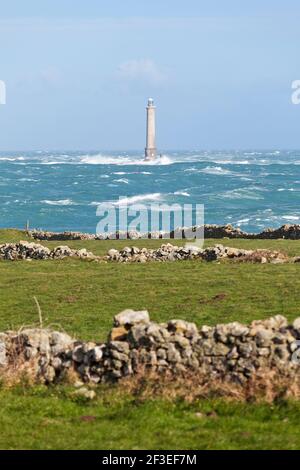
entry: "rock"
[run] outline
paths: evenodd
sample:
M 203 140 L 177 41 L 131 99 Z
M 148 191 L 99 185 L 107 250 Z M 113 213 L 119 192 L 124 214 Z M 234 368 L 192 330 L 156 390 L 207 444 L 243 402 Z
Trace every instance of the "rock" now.
M 74 396 L 82 397 L 86 399 L 91 400 L 95 399 L 96 395 L 95 391 L 93 390 L 89 390 L 85 387 L 82 387 L 80 388 L 74 392 L 73 393 Z
M 222 343 L 217 343 L 212 346 L 212 355 L 217 356 L 225 356 L 229 353 L 230 349 L 229 347 Z
M 51 349 L 52 354 L 56 355 L 61 353 L 70 349 L 74 342 L 74 341 L 69 335 L 59 332 L 56 331 L 52 332 L 49 338 Z
M 170 343 L 168 346 L 167 354 L 167 358 L 169 362 L 174 363 L 179 363 L 181 362 L 181 358 L 180 354 L 176 348 L 175 348 L 174 344 Z
M 128 332 L 128 330 L 123 326 L 118 326 L 120 327 L 116 327 L 111 330 L 109 338 L 109 341 L 121 341 L 126 339 Z
M 177 344 L 180 348 L 185 349 L 190 347 L 190 343 L 188 339 L 183 336 L 179 334 L 175 334 L 174 336 L 170 338 L 171 341 Z
M 137 325 L 132 326 L 128 334 L 128 340 L 133 346 L 137 346 L 142 345 L 145 343 L 151 343 L 151 336 L 146 335 L 146 325 L 144 324 L 137 324 Z
M 193 335 L 197 335 L 198 334 L 198 330 L 195 324 L 180 320 L 175 319 L 168 322 L 168 329 L 169 331 L 173 331 L 177 333 L 181 333 L 185 335 L 187 334 L 189 337 Z
M 140 311 L 135 311 L 130 309 L 126 309 L 115 316 L 114 319 L 115 326 L 130 326 L 141 323 L 146 324 L 150 323 L 150 320 L 148 311 L 144 310 Z
M 51 364 L 55 370 L 61 370 L 62 366 L 62 361 L 59 357 L 55 357 L 51 360 Z
M 39 351 L 40 353 L 45 354 L 49 354 L 50 352 L 50 336 L 48 331 L 37 328 L 35 329 L 24 329 L 21 334 L 21 340 L 25 342 L 25 344 Z
M 108 257 L 113 260 L 118 260 L 120 256 L 120 254 L 118 250 L 114 249 L 110 249 L 107 254 L 108 254 Z
M 127 342 L 119 341 L 113 341 L 109 343 L 109 348 L 112 350 L 119 351 L 120 353 L 129 354 L 129 345 Z
M 97 363 L 101 361 L 103 357 L 103 350 L 105 346 L 105 345 L 101 346 L 96 346 L 90 350 L 89 351 L 89 357 L 90 361 L 95 362 Z
M 299 334 L 300 332 L 300 317 L 299 317 L 295 319 L 293 323 L 293 327 L 295 331 L 296 330 Z
M 2 338 L 0 338 L 0 367 L 4 367 L 6 366 L 8 362 L 6 346 L 5 340 L 2 336 Z
M 243 325 L 238 322 L 233 322 L 227 325 L 227 326 L 231 335 L 237 337 L 242 337 L 247 336 L 249 332 L 249 328 L 244 325 Z
M 256 343 L 258 347 L 267 347 L 271 345 L 274 334 L 272 330 L 264 329 L 260 329 L 257 331 L 256 338 Z
M 83 344 L 79 343 L 74 348 L 72 354 L 72 359 L 77 363 L 82 363 L 84 359 L 84 353 Z

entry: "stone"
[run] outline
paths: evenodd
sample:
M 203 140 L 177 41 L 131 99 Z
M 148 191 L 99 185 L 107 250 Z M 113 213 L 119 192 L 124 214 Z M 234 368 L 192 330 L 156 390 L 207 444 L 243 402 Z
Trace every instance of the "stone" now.
M 256 343 L 258 347 L 267 347 L 271 345 L 274 334 L 272 330 L 264 329 L 260 329 L 257 331 L 256 338 Z
M 295 331 L 296 330 L 299 334 L 300 332 L 300 317 L 299 317 L 295 319 L 293 323 L 293 327 Z
M 27 345 L 32 347 L 40 351 L 40 353 L 47 354 L 50 352 L 50 341 L 49 333 L 47 330 L 43 330 L 38 328 L 34 329 L 24 329 L 21 334 L 22 339 Z
M 107 254 L 108 254 L 108 257 L 113 260 L 118 260 L 120 255 L 119 251 L 115 249 L 110 249 Z
M 4 340 L 2 339 L 0 339 L 0 367 L 5 367 L 7 365 L 8 361 L 8 360 L 6 352 L 7 352 L 6 348 L 6 344 Z
M 96 395 L 95 391 L 94 390 L 90 390 L 85 387 L 82 387 L 73 392 L 74 397 L 75 396 L 82 397 L 86 399 L 91 400 L 95 399 Z
M 244 325 L 243 325 L 238 322 L 233 322 L 229 324 L 228 323 L 227 328 L 231 331 L 229 331 L 232 336 L 239 337 L 247 336 L 249 332 L 249 328 Z
M 110 352 L 110 354 L 112 358 L 117 360 L 121 362 L 127 362 L 128 360 L 129 359 L 127 354 L 122 352 L 120 352 L 116 350 L 112 349 Z
M 114 317 L 115 326 L 130 326 L 141 323 L 146 324 L 150 323 L 150 320 L 148 311 L 144 310 L 140 311 L 135 311 L 130 309 L 126 309 L 121 312 Z
M 170 342 L 171 341 L 175 343 L 181 348 L 183 349 L 188 348 L 190 347 L 190 343 L 188 339 L 183 336 L 179 334 L 176 334 L 170 338 Z
M 120 327 L 115 327 L 110 331 L 109 340 L 110 341 L 121 341 L 126 339 L 128 332 L 128 330 L 123 326 L 118 326 Z
M 96 346 L 90 350 L 89 351 L 88 356 L 89 354 L 89 360 L 97 363 L 101 361 L 103 357 L 103 347 L 99 346 Z
M 230 348 L 224 344 L 222 343 L 215 343 L 212 347 L 212 355 L 217 356 L 225 356 L 230 352 Z
M 70 349 L 74 342 L 74 340 L 68 335 L 64 333 L 53 331 L 50 336 L 49 338 L 51 349 L 52 354 L 56 355 L 61 353 L 69 349 Z
M 62 361 L 59 357 L 55 357 L 51 360 L 51 364 L 55 370 L 60 370 L 62 367 Z
M 168 346 L 167 354 L 167 358 L 169 362 L 174 363 L 179 363 L 181 362 L 181 358 L 180 354 L 176 348 L 175 348 L 174 344 L 170 343 Z
M 135 346 L 141 345 L 144 343 L 150 343 L 151 341 L 151 336 L 149 337 L 147 336 L 146 331 L 146 325 L 142 324 L 138 324 L 138 325 L 133 326 L 130 330 L 128 334 L 128 341 Z
M 74 361 L 77 363 L 82 363 L 84 359 L 84 351 L 83 346 L 80 342 L 80 344 L 76 345 L 74 349 L 73 348 L 72 357 L 73 361 Z
M 193 334 L 198 334 L 198 330 L 195 324 L 181 320 L 180 320 L 175 319 L 168 322 L 168 330 L 176 332 L 176 333 L 189 334 L 189 336 Z
M 111 350 L 115 350 L 121 353 L 128 354 L 130 350 L 129 345 L 127 342 L 119 341 L 112 341 L 109 343 L 109 347 Z

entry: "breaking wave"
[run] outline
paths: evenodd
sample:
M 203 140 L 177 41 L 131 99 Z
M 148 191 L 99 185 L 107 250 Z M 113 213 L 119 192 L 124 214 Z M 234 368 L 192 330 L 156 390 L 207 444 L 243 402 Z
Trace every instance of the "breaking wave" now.
M 40 202 L 46 204 L 48 205 L 59 206 L 67 206 L 78 205 L 70 199 L 64 199 L 62 200 L 44 200 Z

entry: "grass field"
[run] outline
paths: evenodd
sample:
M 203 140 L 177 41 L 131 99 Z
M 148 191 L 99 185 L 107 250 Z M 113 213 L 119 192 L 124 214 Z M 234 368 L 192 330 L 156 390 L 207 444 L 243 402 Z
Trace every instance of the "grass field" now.
M 268 265 L 225 263 L 209 263 L 194 261 L 167 263 L 129 264 L 99 263 L 66 259 L 61 261 L 0 262 L 0 331 L 37 323 L 37 313 L 32 296 L 37 297 L 41 306 L 45 324 L 58 324 L 68 333 L 83 339 L 105 340 L 112 323 L 113 316 L 124 308 L 147 309 L 152 319 L 158 321 L 180 318 L 195 322 L 199 325 L 237 320 L 243 322 L 282 313 L 291 320 L 299 316 L 300 264 Z M 230 403 L 220 400 L 204 400 L 191 404 L 182 402 L 170 403 L 159 399 L 142 401 L 115 390 L 109 390 L 99 387 L 97 399 L 92 403 L 77 402 L 66 388 L 53 390 L 37 387 L 0 390 L 1 407 L 0 412 L 1 431 L 0 448 L 158 448 L 162 449 L 231 448 L 300 448 L 300 403 L 284 403 L 268 405 Z M 245 248 L 267 248 L 281 250 L 292 256 L 300 255 L 300 241 L 276 240 L 207 240 L 206 245 L 221 244 Z M 84 247 L 101 256 L 110 248 L 129 245 L 158 247 L 162 240 L 136 241 L 45 242 L 47 246 L 67 245 L 78 248 Z M 25 239 L 24 233 L 4 229 L 0 234 L 0 243 Z

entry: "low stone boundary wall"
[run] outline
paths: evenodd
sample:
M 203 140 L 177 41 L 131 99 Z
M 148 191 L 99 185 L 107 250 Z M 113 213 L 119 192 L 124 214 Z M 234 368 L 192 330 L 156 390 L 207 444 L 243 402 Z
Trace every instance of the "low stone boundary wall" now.
M 143 263 L 153 261 L 160 262 L 186 260 L 214 261 L 227 259 L 242 262 L 271 263 L 300 262 L 300 257 L 289 258 L 281 252 L 263 249 L 253 250 L 247 250 L 229 247 L 225 247 L 220 244 L 203 249 L 196 246 L 186 247 L 180 247 L 169 243 L 162 245 L 157 249 L 152 249 L 133 247 L 124 247 L 122 250 L 110 249 L 106 256 L 97 256 L 85 249 L 76 250 L 66 246 L 58 246 L 51 250 L 47 247 L 40 244 L 23 241 L 17 243 L 8 243 L 0 245 L 0 259 L 7 260 L 47 260 L 62 259 L 68 257 L 72 257 L 101 262 L 134 262 Z
M 185 236 L 183 229 L 179 228 L 171 232 L 169 237 L 166 233 L 160 232 L 155 232 L 143 234 L 136 231 L 101 234 L 93 234 L 67 231 L 62 233 L 37 230 L 32 230 L 27 232 L 32 238 L 40 240 L 54 240 L 58 241 L 73 240 L 98 240 L 122 238 L 133 239 L 150 238 L 148 239 L 169 238 L 183 238 L 188 238 L 193 235 L 197 227 L 184 228 L 189 237 Z M 239 228 L 236 228 L 229 224 L 227 225 L 218 225 L 208 224 L 204 226 L 204 238 L 214 238 L 218 239 L 225 238 L 266 239 L 285 239 L 300 240 L 300 224 L 286 224 L 276 229 L 268 228 L 259 233 L 248 233 L 243 231 Z M 179 233 L 180 237 L 176 237 Z
M 45 246 L 40 244 L 25 241 L 21 241 L 18 243 L 6 243 L 0 245 L 0 259 L 9 260 L 27 260 L 34 259 L 38 260 L 55 259 L 62 259 L 66 257 L 76 257 L 82 259 L 96 259 L 101 258 L 96 256 L 92 253 L 88 251 L 84 248 L 79 250 L 74 250 L 67 246 L 60 246 L 56 247 L 52 250 Z
M 165 323 L 152 322 L 147 311 L 126 310 L 115 316 L 113 328 L 106 343 L 85 342 L 74 339 L 65 333 L 44 329 L 27 329 L 17 332 L 10 331 L 0 334 L 0 376 L 30 374 L 33 380 L 49 383 L 57 383 L 71 376 L 74 381 L 97 384 L 117 381 L 122 378 L 129 377 L 148 371 L 163 374 L 167 371 L 177 377 L 182 376 L 186 373 L 202 376 L 206 382 L 219 380 L 244 385 L 259 371 L 275 372 L 277 377 L 287 377 L 292 381 L 299 378 L 300 366 L 299 344 L 300 336 L 300 317 L 290 325 L 284 316 L 278 315 L 265 320 L 253 321 L 249 326 L 236 322 L 211 326 L 202 326 L 199 330 L 195 324 L 176 319 Z

